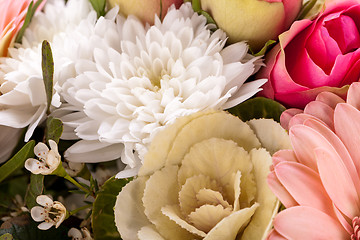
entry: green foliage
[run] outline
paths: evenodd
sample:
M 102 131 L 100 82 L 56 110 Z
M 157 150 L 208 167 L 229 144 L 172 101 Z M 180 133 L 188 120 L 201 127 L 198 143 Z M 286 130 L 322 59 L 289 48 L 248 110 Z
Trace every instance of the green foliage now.
M 54 67 L 54 63 L 53 59 L 52 52 L 49 42 L 48 43 L 45 39 L 42 43 L 42 67 L 43 79 L 45 87 L 47 99 L 47 113 L 49 113 L 49 110 L 51 103 L 53 92 L 53 81 Z
M 5 223 L 0 231 L 0 236 L 7 233 L 12 235 L 14 239 L 19 240 L 57 240 L 72 239 L 67 236 L 68 228 L 62 225 L 58 228 L 53 227 L 48 230 L 44 231 L 37 228 L 38 223 L 33 221 L 28 214 L 16 217 Z
M 92 5 L 92 6 L 97 13 L 98 19 L 100 16 L 104 16 L 106 12 L 105 13 L 106 0 L 89 0 Z
M 107 180 L 98 193 L 93 206 L 92 221 L 92 226 L 95 239 L 100 240 L 114 240 L 121 239 L 114 222 L 114 213 L 113 208 L 115 204 L 117 195 L 121 190 L 131 179 L 117 179 L 113 177 Z
M 63 131 L 63 124 L 61 120 L 56 118 L 50 117 L 49 117 L 46 122 L 46 142 L 47 142 L 51 139 L 55 141 L 58 144 Z
M 13 240 L 13 236 L 11 234 L 7 233 L 5 234 L 4 234 L 0 236 L 0 240 Z
M 265 55 L 266 52 L 269 48 L 271 46 L 275 43 L 277 42 L 273 40 L 268 40 L 263 47 L 259 52 L 254 54 L 254 56 L 261 56 Z
M 22 39 L 26 29 L 29 25 L 34 14 L 35 14 L 36 10 L 42 2 L 44 0 L 38 0 L 34 5 L 33 0 L 29 5 L 28 10 L 25 18 L 23 26 L 22 26 L 17 35 L 15 39 L 15 42 L 20 43 L 22 42 Z
M 213 24 L 217 27 L 214 28 L 216 29 L 218 28 L 216 23 L 214 19 L 212 18 L 210 14 L 203 10 L 202 11 L 200 0 L 192 0 L 192 4 L 193 10 L 199 14 L 204 16 L 207 19 L 207 23 L 209 24 Z
M 305 18 L 305 17 L 311 10 L 315 5 L 317 1 L 318 0 L 310 0 L 304 4 L 301 9 L 299 14 L 298 15 L 297 20 L 300 20 Z
M 35 174 L 31 174 L 30 178 L 30 182 L 25 198 L 26 207 L 27 205 L 28 209 L 30 209 L 38 205 L 36 202 L 36 197 L 42 194 L 42 193 L 44 189 L 44 176 L 40 174 L 36 175 Z
M 239 117 L 241 120 L 246 121 L 253 119 L 265 118 L 269 118 L 273 119 L 278 122 L 280 121 L 280 116 L 282 112 L 286 109 L 283 105 L 273 100 L 261 97 L 257 97 L 246 101 L 228 110 L 232 114 Z
M 28 142 L 24 147 L 9 160 L 4 164 L 0 167 L 0 182 L 1 182 L 18 169 L 24 166 L 24 162 L 29 158 L 34 157 L 34 155 L 33 150 L 35 145 L 35 141 L 31 140 L 33 141 Z

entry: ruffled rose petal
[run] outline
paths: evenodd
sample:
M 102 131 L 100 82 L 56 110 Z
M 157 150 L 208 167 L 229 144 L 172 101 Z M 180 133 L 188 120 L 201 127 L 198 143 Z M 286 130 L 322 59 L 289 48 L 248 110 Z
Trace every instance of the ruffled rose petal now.
M 150 226 L 146 226 L 141 228 L 137 234 L 138 239 L 141 240 L 149 240 L 147 239 L 156 240 L 165 240 L 151 225 Z
M 161 210 L 163 206 L 178 204 L 178 194 L 179 190 L 178 183 L 176 178 L 178 170 L 178 166 L 167 166 L 151 175 L 147 182 L 144 190 L 144 194 L 142 198 L 143 204 L 145 208 L 144 212 L 147 217 L 156 227 L 161 235 L 168 239 L 180 239 L 188 239 L 192 238 L 192 234 L 178 226 L 175 222 L 171 221 L 168 217 L 162 214 Z
M 278 211 L 279 205 L 279 201 L 268 186 L 266 177 L 268 176 L 271 163 L 271 155 L 264 149 L 253 149 L 250 153 L 252 162 L 254 167 L 253 171 L 254 171 L 255 178 L 257 190 L 257 194 L 255 200 L 259 205 L 257 209 L 252 217 L 251 221 L 244 231 L 242 235 L 242 239 L 264 239 L 270 230 L 272 226 L 272 220 Z
M 146 185 L 147 177 L 139 177 L 132 181 L 125 186 L 122 190 L 117 197 L 114 209 L 115 220 L 115 224 L 118 230 L 121 234 L 122 238 L 132 240 L 137 240 L 137 234 L 143 227 L 151 224 L 147 218 L 144 213 L 145 210 L 141 199 Z
M 241 230 L 250 220 L 259 205 L 256 203 L 251 206 L 252 207 L 242 209 L 238 211 L 234 212 L 230 215 L 221 220 L 207 235 L 204 239 L 205 240 L 231 239 L 235 239 L 236 236 Z
M 254 132 L 261 143 L 262 147 L 263 147 L 272 154 L 276 152 L 281 149 L 292 149 L 290 139 L 286 131 L 277 123 L 271 119 L 254 119 L 247 122 L 251 128 Z
M 195 119 L 182 128 L 173 143 L 173 147 L 168 155 L 168 160 L 166 164 L 179 164 L 189 150 L 189 149 L 193 144 L 209 138 L 216 137 L 224 139 L 231 139 L 246 150 L 249 150 L 260 146 L 260 143 L 251 129 L 248 125 L 238 120 L 238 118 L 229 114 L 225 114 L 222 112 L 218 112 L 213 114 L 203 116 Z M 214 126 L 219 126 L 216 128 L 212 127 Z
M 236 171 L 240 171 L 242 176 L 241 186 L 240 186 L 242 193 L 240 197 L 240 202 L 246 203 L 248 201 L 252 199 L 255 194 L 255 183 L 252 177 L 252 165 L 248 153 L 243 149 L 237 146 L 235 142 L 228 140 L 212 138 L 196 144 L 191 148 L 189 153 L 185 157 L 183 161 L 178 174 L 179 182 L 181 185 L 185 182 L 187 178 L 201 174 L 207 176 L 217 181 L 224 188 L 223 190 L 227 197 L 228 202 L 233 202 L 235 199 L 233 185 L 232 183 L 235 179 L 232 174 L 236 175 Z M 226 158 L 226 162 L 222 160 Z

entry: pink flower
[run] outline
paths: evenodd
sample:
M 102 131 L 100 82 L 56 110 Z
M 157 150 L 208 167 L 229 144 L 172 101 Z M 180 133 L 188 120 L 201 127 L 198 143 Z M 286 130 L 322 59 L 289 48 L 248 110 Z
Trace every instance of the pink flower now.
M 270 187 L 287 209 L 279 213 L 275 219 L 273 232 L 269 235 L 269 239 L 305 239 L 309 240 L 330 239 L 360 239 L 360 158 L 360 83 L 352 83 L 349 89 L 346 102 L 335 94 L 328 92 L 320 93 L 317 98 L 306 106 L 304 111 L 291 109 L 286 111 L 282 117 L 282 124 L 290 129 L 289 134 L 293 149 L 279 151 L 273 155 L 273 163 L 272 170 L 268 177 Z
M 360 25 L 360 0 L 335 0 L 326 2 L 326 10 L 313 20 L 306 19 L 294 22 L 290 29 L 279 36 L 279 44 L 274 47 L 266 57 L 266 63 L 267 67 L 262 69 L 257 76 L 260 78 L 269 78 L 268 83 L 263 86 L 264 90 L 261 94 L 269 98 L 275 99 L 287 106 L 302 108 L 316 97 L 319 92 L 326 91 L 334 92 L 341 95 L 346 93 L 347 87 L 344 86 L 358 81 L 360 76 L 360 33 L 359 29 Z
M 0 3 L 0 57 L 7 56 L 7 51 L 8 47 L 12 44 L 17 33 L 19 31 L 23 24 L 24 19 L 26 15 L 28 6 L 32 0 L 1 0 Z

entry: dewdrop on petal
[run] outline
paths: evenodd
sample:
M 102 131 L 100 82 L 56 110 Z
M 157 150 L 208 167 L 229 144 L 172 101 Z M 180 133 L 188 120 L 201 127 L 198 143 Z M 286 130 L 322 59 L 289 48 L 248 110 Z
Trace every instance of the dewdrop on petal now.
M 36 199 L 37 203 L 43 207 L 37 206 L 33 207 L 31 210 L 31 216 L 34 220 L 38 222 L 43 222 L 38 225 L 39 229 L 43 230 L 47 230 L 53 226 L 58 227 L 59 227 L 61 223 L 65 220 L 66 216 L 66 210 L 65 206 L 61 203 L 57 201 L 54 201 L 49 197 L 45 195 L 39 195 Z

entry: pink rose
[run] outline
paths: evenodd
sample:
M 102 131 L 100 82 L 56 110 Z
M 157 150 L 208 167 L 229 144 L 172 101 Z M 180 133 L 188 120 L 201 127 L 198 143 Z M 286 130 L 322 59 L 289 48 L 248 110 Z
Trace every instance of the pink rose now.
M 339 95 L 346 95 L 347 85 L 359 81 L 360 71 L 360 2 L 359 0 L 336 0 L 327 3 L 325 11 L 313 20 L 306 19 L 294 22 L 290 29 L 279 36 L 279 44 L 274 47 L 266 57 L 266 67 L 261 70 L 258 74 L 257 78 L 267 78 L 270 80 L 263 86 L 264 90 L 261 94 L 266 97 L 274 99 L 289 107 L 303 108 L 306 104 L 315 99 L 318 93 L 324 91 L 328 91 L 333 92 Z
M 32 0 L 0 0 L 0 53 L 0 57 L 6 56 L 8 47 L 12 44 L 17 33 L 23 25 L 23 22 L 27 12 L 28 6 Z

